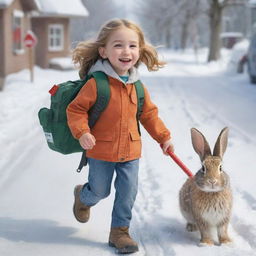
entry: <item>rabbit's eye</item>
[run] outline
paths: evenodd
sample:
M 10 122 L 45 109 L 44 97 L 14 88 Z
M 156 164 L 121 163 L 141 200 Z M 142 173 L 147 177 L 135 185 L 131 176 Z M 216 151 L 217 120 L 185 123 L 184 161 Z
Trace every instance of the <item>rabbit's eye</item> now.
M 206 172 L 206 170 L 204 166 L 203 165 L 200 171 L 205 174 Z
M 219 168 L 220 172 L 222 172 L 223 171 L 222 166 L 221 164 Z

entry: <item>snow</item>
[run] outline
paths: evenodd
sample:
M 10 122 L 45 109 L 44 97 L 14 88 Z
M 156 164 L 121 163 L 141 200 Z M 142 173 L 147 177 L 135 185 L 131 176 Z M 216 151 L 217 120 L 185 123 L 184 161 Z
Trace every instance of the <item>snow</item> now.
M 237 69 L 239 61 L 247 54 L 249 47 L 249 40 L 247 39 L 245 39 L 235 44 L 232 49 L 231 55 L 229 61 L 229 70 L 235 72 L 237 72 Z
M 72 58 L 66 57 L 61 57 L 57 58 L 54 58 L 50 59 L 49 65 L 54 66 L 60 69 L 65 70 L 70 69 L 74 69 L 74 65 L 71 59 Z
M 224 32 L 220 34 L 221 38 L 232 37 L 242 38 L 243 36 L 243 34 L 239 32 Z
M 233 49 L 237 49 L 238 51 L 238 49 L 241 50 L 239 49 L 243 50 L 247 51 L 247 50 L 249 46 L 249 40 L 247 39 L 245 39 L 241 41 L 236 43 L 233 47 Z
M 58 15 L 62 15 L 81 16 L 88 16 L 89 14 L 87 10 L 80 0 L 71 0 L 73 1 L 67 0 L 53 0 L 55 1 L 49 0 L 36 0 L 38 6 L 40 11 L 44 14 L 53 15 L 51 14 Z
M 85 6 L 83 4 L 81 0 L 71 0 L 73 1 L 67 0 L 53 0 L 55 1 L 49 0 L 35 0 L 36 3 L 40 12 L 45 15 L 58 15 L 63 16 L 61 15 L 67 16 L 65 15 L 72 16 L 81 16 L 81 17 L 90 15 L 89 14 L 89 13 Z M 10 5 L 13 1 L 14 0 L 0 0 L 0 6 L 6 7 Z
M 0 0 L 0 8 L 1 6 L 5 7 L 10 5 L 13 1 L 14 0 Z
M 256 87 L 250 84 L 247 74 L 235 74 L 226 71 L 230 56 L 230 52 L 226 50 L 222 52 L 223 60 L 206 64 L 206 50 L 202 48 L 195 57 L 192 51 L 181 52 L 164 51 L 160 53 L 168 63 L 167 67 L 155 73 L 148 73 L 145 67 L 141 67 L 142 81 L 147 85 L 153 101 L 158 105 L 160 116 L 171 130 L 176 153 L 194 173 L 200 168 L 200 162 L 191 145 L 190 128 L 195 127 L 203 132 L 210 144 L 213 145 L 221 129 L 227 125 L 230 130 L 228 147 L 224 159 L 224 168 L 230 176 L 234 199 L 234 203 L 229 232 L 234 244 L 227 246 L 198 247 L 199 233 L 188 233 L 185 229 L 185 221 L 182 217 L 178 205 L 178 192 L 187 177 L 168 156 L 164 156 L 156 142 L 142 128 L 143 156 L 140 162 L 139 189 L 130 230 L 131 234 L 138 243 L 140 251 L 133 255 L 160 256 L 188 255 L 241 256 L 256 256 L 256 196 L 255 179 L 256 171 L 254 162 L 256 150 L 256 123 L 255 119 L 256 99 Z M 29 71 L 25 70 L 8 76 L 4 91 L 0 92 L 0 168 L 1 172 L 0 187 L 0 256 L 44 256 L 69 255 L 84 256 L 115 255 L 114 250 L 107 245 L 114 194 L 114 187 L 110 196 L 92 208 L 91 219 L 87 224 L 77 223 L 72 212 L 74 186 L 87 181 L 87 167 L 79 175 L 75 171 L 81 154 L 62 155 L 48 149 L 36 114 L 41 107 L 49 106 L 49 96 L 48 91 L 52 85 L 69 79 L 74 80 L 78 78 L 77 71 L 71 70 L 67 71 L 45 70 L 35 67 L 35 83 L 29 83 Z

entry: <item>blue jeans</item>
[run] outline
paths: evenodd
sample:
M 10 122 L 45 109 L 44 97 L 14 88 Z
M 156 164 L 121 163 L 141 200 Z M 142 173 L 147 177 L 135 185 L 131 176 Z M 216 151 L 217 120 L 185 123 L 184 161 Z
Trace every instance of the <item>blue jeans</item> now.
M 81 202 L 88 206 L 92 206 L 98 203 L 102 199 L 107 197 L 110 193 L 111 189 L 111 185 L 114 173 L 116 170 L 116 176 L 114 184 L 116 191 L 114 204 L 112 212 L 112 218 L 111 227 L 118 227 L 125 226 L 129 227 L 132 216 L 132 209 L 136 198 L 138 183 L 138 179 L 139 159 L 134 160 L 125 162 L 110 162 L 89 158 L 88 161 L 89 165 L 89 169 L 88 182 L 83 187 L 80 194 L 80 198 Z

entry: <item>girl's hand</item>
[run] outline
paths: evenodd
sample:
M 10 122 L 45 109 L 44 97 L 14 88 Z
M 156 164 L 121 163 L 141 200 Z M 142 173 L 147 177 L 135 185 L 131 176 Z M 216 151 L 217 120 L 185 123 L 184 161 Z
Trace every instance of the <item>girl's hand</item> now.
M 162 149 L 164 154 L 167 155 L 169 154 L 167 152 L 169 151 L 174 152 L 174 147 L 171 141 L 172 140 L 169 140 L 165 142 L 162 144 Z
M 83 134 L 79 139 L 79 142 L 82 148 L 86 150 L 91 149 L 95 146 L 96 142 L 96 140 L 94 136 L 93 135 L 89 133 L 87 133 Z

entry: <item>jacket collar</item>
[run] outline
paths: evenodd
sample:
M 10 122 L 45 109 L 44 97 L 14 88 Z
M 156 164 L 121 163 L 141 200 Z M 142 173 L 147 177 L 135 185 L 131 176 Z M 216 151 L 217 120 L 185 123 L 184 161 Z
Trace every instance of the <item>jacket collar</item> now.
M 112 66 L 109 62 L 108 60 L 104 60 L 100 59 L 96 61 L 96 62 L 91 68 L 89 71 L 89 73 L 100 71 L 104 72 L 105 74 L 114 78 L 122 82 L 123 83 L 125 83 L 119 76 L 115 71 Z M 133 83 L 139 80 L 139 73 L 137 69 L 138 68 L 132 67 L 129 71 L 129 78 L 126 84 Z

